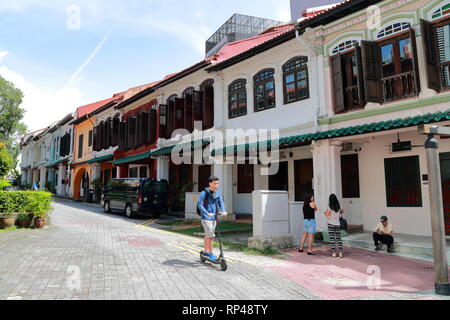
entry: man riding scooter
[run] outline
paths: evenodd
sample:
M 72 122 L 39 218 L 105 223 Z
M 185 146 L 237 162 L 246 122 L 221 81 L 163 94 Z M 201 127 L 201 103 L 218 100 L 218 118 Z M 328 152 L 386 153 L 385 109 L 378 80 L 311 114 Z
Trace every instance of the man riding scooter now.
M 215 236 L 215 232 L 217 225 L 218 215 L 226 216 L 227 215 L 223 198 L 219 188 L 219 178 L 215 177 L 211 177 L 209 180 L 209 187 L 204 190 L 200 195 L 197 205 L 201 215 L 202 223 L 205 233 L 204 245 L 206 250 L 202 253 L 213 262 L 218 262 L 218 257 L 213 254 L 213 243 Z

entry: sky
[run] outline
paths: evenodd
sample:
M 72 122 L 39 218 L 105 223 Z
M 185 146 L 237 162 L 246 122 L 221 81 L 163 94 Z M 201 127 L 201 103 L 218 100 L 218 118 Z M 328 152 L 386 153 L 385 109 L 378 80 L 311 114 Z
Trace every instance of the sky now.
M 179 71 L 204 58 L 204 43 L 233 13 L 240 13 L 283 21 L 290 21 L 289 0 L 233 0 L 221 1 L 199 0 L 39 0 L 0 0 L 0 75 L 20 88 L 25 96 L 22 106 L 26 111 L 24 122 L 30 131 L 41 129 L 62 118 L 80 106 L 110 97 L 129 88 L 159 80 L 168 74 Z

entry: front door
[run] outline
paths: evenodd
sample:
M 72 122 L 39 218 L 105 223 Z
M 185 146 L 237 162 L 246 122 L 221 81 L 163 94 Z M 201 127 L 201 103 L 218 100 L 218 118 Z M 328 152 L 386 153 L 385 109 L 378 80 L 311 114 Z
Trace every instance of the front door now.
M 277 173 L 277 174 L 269 176 L 269 189 L 272 191 L 289 191 L 289 185 L 288 166 L 288 162 L 280 162 L 279 165 L 279 169 Z
M 307 195 L 313 195 L 313 178 L 314 174 L 313 169 L 313 159 L 306 159 L 304 160 L 299 160 L 295 161 L 295 197 L 297 202 L 301 202 L 305 201 Z
M 209 179 L 211 176 L 211 166 L 209 165 L 204 165 L 199 167 L 198 189 L 199 192 L 201 192 L 206 188 L 209 186 Z
M 442 182 L 443 195 L 444 209 L 445 220 L 446 230 L 446 234 L 450 236 L 450 153 L 445 153 L 440 155 Z

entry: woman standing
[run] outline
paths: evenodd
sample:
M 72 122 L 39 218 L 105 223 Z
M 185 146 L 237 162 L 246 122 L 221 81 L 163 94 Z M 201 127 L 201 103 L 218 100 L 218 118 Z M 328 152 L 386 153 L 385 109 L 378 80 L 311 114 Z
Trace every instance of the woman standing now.
M 312 250 L 313 245 L 314 237 L 316 233 L 316 225 L 315 212 L 317 211 L 317 207 L 314 201 L 314 196 L 308 195 L 305 200 L 303 209 L 304 219 L 304 235 L 301 241 L 300 246 L 299 252 L 304 252 L 304 247 L 308 239 L 308 255 L 312 256 L 316 255 Z
M 337 256 L 338 251 L 339 253 L 339 257 L 344 259 L 343 250 L 343 244 L 342 239 L 340 218 L 344 211 L 343 211 L 336 195 L 332 194 L 329 198 L 329 207 L 325 214 L 327 218 L 330 238 L 331 244 L 331 249 L 333 253 L 332 255 L 335 259 Z

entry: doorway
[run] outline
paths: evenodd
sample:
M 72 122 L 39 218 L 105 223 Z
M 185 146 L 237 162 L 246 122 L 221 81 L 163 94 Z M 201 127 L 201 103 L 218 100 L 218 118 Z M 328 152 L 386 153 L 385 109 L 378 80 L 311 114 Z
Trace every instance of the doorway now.
M 313 194 L 313 178 L 314 174 L 313 169 L 313 159 L 307 159 L 303 160 L 299 160 L 295 161 L 294 165 L 295 169 L 295 202 L 301 202 L 305 201 L 307 195 Z
M 443 200 L 445 223 L 446 235 L 450 236 L 450 153 L 444 153 L 440 155 L 441 174 L 442 178 Z
M 289 181 L 288 170 L 288 162 L 280 162 L 279 165 L 279 169 L 277 173 L 277 174 L 269 176 L 269 190 L 274 191 L 289 191 L 289 184 L 288 179 Z
M 209 179 L 211 176 L 211 166 L 209 165 L 202 165 L 204 166 L 199 166 L 198 173 L 198 191 L 201 192 L 208 187 L 209 187 Z

